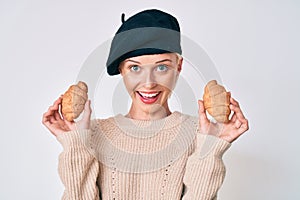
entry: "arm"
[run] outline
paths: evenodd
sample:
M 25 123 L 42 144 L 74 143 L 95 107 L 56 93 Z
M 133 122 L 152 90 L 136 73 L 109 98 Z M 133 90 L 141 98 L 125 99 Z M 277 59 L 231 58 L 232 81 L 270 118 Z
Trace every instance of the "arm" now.
M 222 156 L 226 150 L 230 147 L 231 143 L 237 139 L 241 135 L 249 129 L 248 121 L 243 114 L 237 101 L 230 97 L 230 108 L 233 114 L 228 123 L 224 124 L 216 124 L 209 121 L 204 108 L 203 101 L 199 100 L 198 102 L 199 106 L 199 133 L 197 133 L 197 138 L 195 151 L 189 158 L 187 162 L 185 174 L 183 182 L 184 184 L 184 192 L 183 199 L 186 200 L 190 199 L 205 200 L 212 200 L 217 198 L 217 193 L 223 182 L 225 175 L 225 167 L 222 160 Z M 206 134 L 199 134 L 204 133 Z
M 92 133 L 90 127 L 90 116 L 91 114 L 90 101 L 86 102 L 82 119 L 75 123 L 74 121 L 70 122 L 65 119 L 60 112 L 62 99 L 61 97 L 55 101 L 53 105 L 49 107 L 48 111 L 44 113 L 42 121 L 43 123 L 48 129 L 59 141 L 65 150 L 59 155 L 59 174 L 65 187 L 65 191 L 62 200 L 99 200 L 99 191 L 96 183 L 99 170 L 99 164 L 93 155 L 91 139 Z
M 184 189 L 183 200 L 209 200 L 216 199 L 217 193 L 223 182 L 225 175 L 225 167 L 222 158 L 223 153 L 230 147 L 230 143 L 216 137 L 207 135 L 197 134 L 196 148 L 194 153 L 188 159 L 183 180 L 184 185 Z
M 99 200 L 99 190 L 97 184 L 97 179 L 99 172 L 99 164 L 97 160 L 94 156 L 92 152 L 91 143 L 91 130 L 80 130 L 78 131 L 72 131 L 65 134 L 60 134 L 57 138 L 62 145 L 64 150 L 59 157 L 59 164 L 58 169 L 60 177 L 65 187 L 65 189 L 62 200 Z

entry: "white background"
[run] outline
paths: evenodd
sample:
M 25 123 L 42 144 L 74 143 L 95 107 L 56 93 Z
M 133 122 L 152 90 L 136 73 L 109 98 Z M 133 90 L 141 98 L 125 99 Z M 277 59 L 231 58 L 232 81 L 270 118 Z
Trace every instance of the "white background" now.
M 159 1 L 133 0 L 88 1 L 0 0 L 0 15 L 1 119 L 1 130 L 0 151 L 1 155 L 0 176 L 0 200 L 15 199 L 40 199 L 47 200 L 60 199 L 63 189 L 57 171 L 58 154 L 63 150 L 60 145 L 41 123 L 42 115 L 57 97 L 65 91 L 69 85 L 74 83 L 82 65 L 91 52 L 114 34 L 121 23 L 120 16 L 123 11 L 127 18 L 139 11 L 148 8 L 159 8 L 175 15 L 181 24 L 182 33 L 203 47 L 214 62 L 225 86 L 240 103 L 250 123 L 250 130 L 235 142 L 223 158 L 227 168 L 225 181 L 219 193 L 219 199 L 224 200 L 242 199 L 247 200 L 269 199 L 271 200 L 300 199 L 300 176 L 299 149 L 300 135 L 298 126 L 299 122 L 300 83 L 299 79 L 300 25 L 300 3 L 296 0 L 272 0 L 182 1 Z M 106 96 L 104 88 L 102 97 Z

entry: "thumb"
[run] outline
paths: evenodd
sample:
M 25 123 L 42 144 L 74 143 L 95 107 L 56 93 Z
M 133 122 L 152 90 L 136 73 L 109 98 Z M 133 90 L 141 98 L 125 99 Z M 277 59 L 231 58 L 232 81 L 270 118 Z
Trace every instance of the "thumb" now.
M 89 121 L 91 116 L 92 109 L 91 108 L 91 100 L 87 100 L 85 104 L 83 116 L 82 120 L 83 119 L 85 121 Z
M 202 100 L 198 100 L 198 104 L 199 108 L 198 112 L 199 116 L 199 121 L 200 129 L 205 132 L 207 128 L 208 127 L 210 122 L 207 117 L 206 112 L 203 101 Z

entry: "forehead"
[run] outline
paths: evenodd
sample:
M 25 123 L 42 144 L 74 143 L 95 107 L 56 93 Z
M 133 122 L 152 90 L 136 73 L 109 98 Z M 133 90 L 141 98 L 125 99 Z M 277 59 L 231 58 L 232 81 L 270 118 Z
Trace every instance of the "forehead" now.
M 162 54 L 159 54 L 145 55 L 133 57 L 129 58 L 125 60 L 124 61 L 124 62 L 128 62 L 133 61 L 138 62 L 142 64 L 146 64 L 155 63 L 161 61 L 169 61 L 174 62 L 176 59 L 176 54 L 174 53 L 166 53 Z

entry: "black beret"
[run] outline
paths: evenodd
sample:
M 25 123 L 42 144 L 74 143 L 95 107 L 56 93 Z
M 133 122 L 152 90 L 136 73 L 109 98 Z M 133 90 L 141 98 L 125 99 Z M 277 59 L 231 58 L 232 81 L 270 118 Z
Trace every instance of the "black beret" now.
M 182 52 L 180 42 L 180 28 L 177 19 L 173 16 L 165 12 L 155 9 L 145 10 L 136 14 L 129 18 L 125 22 L 123 13 L 122 18 L 122 24 L 116 33 L 112 41 L 108 58 L 106 63 L 108 75 L 115 75 L 119 74 L 119 64 L 124 60 L 128 58 L 143 55 L 157 54 L 175 52 L 181 54 Z

